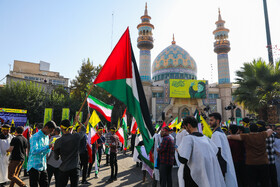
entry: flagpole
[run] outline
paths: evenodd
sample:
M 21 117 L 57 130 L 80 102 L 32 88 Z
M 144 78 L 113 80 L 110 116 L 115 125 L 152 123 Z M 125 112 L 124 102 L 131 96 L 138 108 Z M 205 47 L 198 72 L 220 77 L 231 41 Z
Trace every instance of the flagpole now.
M 80 113 L 89 95 L 91 91 L 94 86 L 94 84 L 91 85 L 93 86 L 91 86 L 89 91 L 88 91 L 84 100 L 81 107 L 80 108 L 78 112 L 77 116 L 75 116 L 75 119 L 73 124 L 77 123 L 76 122 L 76 117 L 79 116 Z

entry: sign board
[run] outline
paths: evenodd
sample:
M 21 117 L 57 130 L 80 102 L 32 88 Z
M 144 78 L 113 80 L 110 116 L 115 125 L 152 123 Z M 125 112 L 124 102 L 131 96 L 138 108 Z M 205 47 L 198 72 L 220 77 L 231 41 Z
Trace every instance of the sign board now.
M 3 123 L 9 123 L 11 125 L 12 120 L 14 120 L 15 126 L 15 127 L 20 126 L 24 126 L 27 121 L 27 110 L 18 109 L 4 108 L 0 108 L 0 122 Z
M 193 98 L 202 99 L 206 98 L 206 88 L 207 82 L 204 80 L 194 80 L 176 79 L 170 79 L 170 97 L 181 98 Z

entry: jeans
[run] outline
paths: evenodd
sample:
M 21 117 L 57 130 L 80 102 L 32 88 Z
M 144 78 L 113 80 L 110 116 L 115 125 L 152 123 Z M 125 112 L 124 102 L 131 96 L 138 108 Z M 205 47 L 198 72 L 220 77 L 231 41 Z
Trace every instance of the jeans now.
M 60 169 L 60 182 L 59 186 L 62 187 L 66 187 L 69 179 L 70 178 L 71 187 L 76 187 L 78 186 L 79 176 L 79 170 L 78 168 L 74 168 L 74 169 L 67 171 L 61 171 Z
M 48 187 L 49 183 L 48 185 L 48 175 L 46 170 L 40 171 L 37 170 L 33 168 L 32 167 L 29 171 L 29 175 L 30 187 L 38 187 L 38 184 L 41 187 Z
M 159 169 L 160 175 L 160 186 L 162 187 L 166 187 L 167 184 L 167 187 L 172 187 L 172 165 L 171 165 L 160 163 Z
M 86 152 L 81 154 L 80 155 L 80 167 L 81 165 L 80 169 L 82 170 L 82 180 L 83 182 L 86 181 L 86 177 L 88 168 L 88 153 Z
M 256 187 L 258 182 L 260 182 L 261 186 L 264 187 L 268 187 L 269 185 L 269 166 L 268 164 L 264 164 L 262 165 L 246 165 L 247 169 L 248 178 L 249 182 L 249 187 Z
M 118 170 L 117 159 L 117 155 L 116 153 L 112 153 L 111 151 L 110 155 L 110 159 L 111 173 L 111 179 L 116 178 L 117 176 Z
M 14 187 L 15 184 L 18 184 L 16 185 L 23 187 L 21 186 L 25 186 L 24 182 L 18 177 L 23 164 L 23 161 L 21 161 L 11 160 L 8 167 L 8 179 L 11 180 L 10 187 Z
M 59 168 L 56 168 L 50 165 L 47 165 L 47 169 L 48 177 L 49 187 L 50 185 L 51 179 L 54 174 L 55 180 L 55 186 L 58 187 L 59 187 Z

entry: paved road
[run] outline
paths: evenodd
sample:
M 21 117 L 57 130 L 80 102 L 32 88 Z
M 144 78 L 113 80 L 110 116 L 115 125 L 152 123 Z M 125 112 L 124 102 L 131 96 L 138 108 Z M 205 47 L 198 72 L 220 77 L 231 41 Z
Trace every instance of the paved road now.
M 111 187 L 109 186 L 116 187 L 131 186 L 148 187 L 152 186 L 152 180 L 148 173 L 147 172 L 146 182 L 142 182 L 143 178 L 142 170 L 138 167 L 137 167 L 131 156 L 130 157 L 131 152 L 128 152 L 126 156 L 120 153 L 118 155 L 118 179 L 112 183 L 108 184 L 105 182 L 109 179 L 110 175 L 110 166 L 105 166 L 105 155 L 102 156 L 101 166 L 100 169 L 99 173 L 99 177 L 97 178 L 94 177 L 94 172 L 93 170 L 89 179 L 88 177 L 88 182 L 92 183 L 90 184 L 92 185 L 78 185 L 82 187 L 90 186 L 101 187 L 106 186 Z M 173 182 L 173 186 L 178 186 L 177 175 L 177 168 L 173 168 L 172 175 Z M 29 184 L 29 178 L 27 177 L 21 177 L 28 186 Z M 54 176 L 53 179 L 50 186 L 54 187 Z M 81 176 L 80 179 L 81 181 Z

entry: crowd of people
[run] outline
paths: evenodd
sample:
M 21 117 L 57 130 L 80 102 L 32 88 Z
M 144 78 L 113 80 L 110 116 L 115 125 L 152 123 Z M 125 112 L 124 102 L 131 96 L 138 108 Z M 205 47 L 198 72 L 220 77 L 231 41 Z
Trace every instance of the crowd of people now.
M 252 122 L 248 118 L 244 118 L 241 125 L 230 124 L 229 128 L 221 125 L 221 114 L 213 113 L 207 117 L 212 131 L 211 137 L 207 137 L 200 132 L 198 121 L 191 116 L 184 118 L 180 129 L 165 127 L 161 128 L 153 135 L 154 145 L 151 153 L 147 153 L 140 133 L 130 135 L 132 155 L 137 167 L 141 167 L 143 171 L 143 182 L 147 178 L 146 173 L 150 174 L 154 187 L 159 184 L 163 187 L 173 185 L 172 173 L 174 167 L 178 167 L 178 182 L 180 187 L 193 187 L 198 186 L 205 187 L 222 186 L 233 187 L 237 186 L 244 187 L 255 187 L 259 185 L 265 187 L 277 187 L 280 179 L 280 124 L 273 125 L 267 124 L 263 121 Z M 97 129 L 98 139 L 93 143 L 89 141 L 87 129 L 88 120 L 83 124 L 77 120 L 78 126 L 74 127 L 69 120 L 62 120 L 58 127 L 54 121 L 49 121 L 38 131 L 28 136 L 24 135 L 24 128 L 20 126 L 15 128 L 15 132 L 11 134 L 10 124 L 2 124 L 0 138 L 0 185 L 4 186 L 10 180 L 10 186 L 28 186 L 35 187 L 39 186 L 46 187 L 50 186 L 53 176 L 56 187 L 64 187 L 70 182 L 71 186 L 76 186 L 80 183 L 90 185 L 87 180 L 93 171 L 97 179 L 101 161 L 102 155 L 105 154 L 106 165 L 111 167 L 111 174 L 107 183 L 111 183 L 117 180 L 118 169 L 117 158 L 118 150 L 122 148 L 114 126 L 106 130 L 100 125 Z M 22 169 L 25 176 L 29 176 L 29 186 L 19 178 Z M 152 165 L 146 161 L 152 161 Z
M 70 182 L 72 187 L 78 186 L 79 183 L 89 185 L 91 184 L 87 181 L 93 169 L 93 165 L 95 164 L 94 170 L 96 179 L 97 178 L 103 150 L 103 146 L 109 149 L 106 153 L 107 159 L 106 165 L 110 164 L 112 172 L 111 177 L 107 182 L 112 182 L 117 179 L 118 166 L 117 165 L 117 151 L 119 143 L 118 137 L 115 134 L 117 128 L 113 127 L 106 134 L 106 140 L 103 134 L 103 128 L 98 126 L 98 139 L 92 144 L 89 142 L 86 130 L 88 119 L 84 125 L 77 120 L 78 125 L 73 132 L 74 127 L 69 120 L 63 120 L 58 127 L 54 121 L 47 122 L 42 129 L 32 135 L 29 133 L 27 137 L 23 136 L 24 128 L 21 126 L 15 128 L 15 133 L 11 134 L 11 129 L 9 124 L 5 124 L 1 126 L 0 143 L 0 186 L 5 186 L 10 179 L 10 186 L 18 185 L 22 187 L 26 186 L 35 187 L 46 187 L 50 186 L 52 177 L 54 176 L 56 187 L 64 187 Z M 29 186 L 19 178 L 23 165 L 27 165 L 24 168 L 24 175 L 29 177 Z M 78 181 L 81 175 L 82 180 Z
M 154 181 L 152 186 L 157 186 L 158 181 L 162 187 L 168 186 L 172 186 L 172 168 L 178 166 L 178 182 L 180 187 L 191 187 L 200 186 L 204 187 L 223 186 L 232 187 L 236 186 L 243 187 L 255 187 L 259 186 L 266 187 L 278 187 L 278 180 L 280 183 L 280 124 L 273 125 L 267 124 L 263 121 L 258 121 L 255 123 L 248 118 L 244 118 L 241 125 L 232 124 L 228 127 L 221 125 L 222 116 L 218 113 L 213 113 L 208 116 L 209 124 L 212 131 L 211 138 L 207 137 L 200 132 L 198 122 L 194 117 L 188 116 L 182 121 L 181 130 L 171 129 L 167 126 L 154 135 L 154 169 L 152 175 Z

